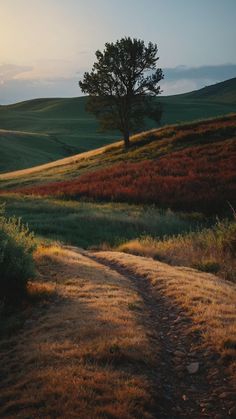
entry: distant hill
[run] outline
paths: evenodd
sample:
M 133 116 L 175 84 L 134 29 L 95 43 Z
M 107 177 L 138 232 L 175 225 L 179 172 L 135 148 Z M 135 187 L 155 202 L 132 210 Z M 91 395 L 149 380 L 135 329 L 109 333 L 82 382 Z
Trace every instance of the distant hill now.
M 232 104 L 236 104 L 236 77 L 229 80 L 224 81 L 213 85 L 207 86 L 201 89 L 186 94 L 181 96 L 184 97 L 194 99 L 203 99 L 208 101 L 212 101 L 216 103 Z
M 85 110 L 87 97 L 78 97 L 76 98 L 60 98 L 36 99 L 5 106 L 0 106 L 0 131 L 0 144 L 3 144 L 4 152 L 0 157 L 0 172 L 21 169 L 49 162 L 56 159 L 98 148 L 118 140 L 121 136 L 119 132 L 110 132 L 104 133 L 98 132 L 98 124 L 95 118 Z M 223 115 L 236 111 L 236 78 L 200 90 L 181 95 L 159 97 L 157 100 L 163 104 L 163 111 L 162 125 L 180 123 Z M 155 128 L 155 123 L 148 121 L 147 128 Z
M 182 94 L 170 96 L 160 97 L 160 99 L 163 105 L 164 111 L 162 123 L 164 124 L 179 123 L 218 116 L 233 112 L 236 112 L 236 77 L 213 85 L 202 88 L 202 89 Z

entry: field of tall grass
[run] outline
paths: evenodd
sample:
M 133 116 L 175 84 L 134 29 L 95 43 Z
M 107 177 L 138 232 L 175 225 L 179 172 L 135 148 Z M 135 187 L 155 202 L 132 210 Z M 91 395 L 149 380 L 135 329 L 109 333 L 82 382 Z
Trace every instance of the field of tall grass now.
M 25 196 L 14 194 L 0 195 L 0 203 L 6 203 L 6 211 L 9 216 L 15 215 L 23 220 L 36 235 L 44 240 L 55 240 L 85 248 L 97 247 L 115 247 L 129 240 L 145 235 L 149 235 L 161 238 L 194 230 L 206 222 L 205 218 L 199 214 L 193 214 L 175 213 L 169 210 L 160 210 L 154 206 L 142 205 L 131 205 L 124 203 L 103 203 L 81 202 L 31 196 Z
M 119 246 L 119 250 L 137 255 L 146 256 L 169 263 L 173 265 L 180 265 L 195 268 L 202 271 L 214 273 L 228 280 L 236 282 L 236 221 L 223 220 L 225 221 L 218 221 L 212 228 L 205 228 L 200 231 L 181 234 L 171 237 L 166 237 L 161 240 L 148 236 L 133 240 Z
M 200 213 L 177 213 L 170 210 L 161 210 L 153 206 L 143 205 L 131 205 L 123 203 L 97 203 L 72 201 L 41 197 L 12 194 L 0 195 L 0 202 L 5 203 L 8 216 L 17 215 L 34 232 L 38 240 L 44 243 L 55 241 L 88 249 L 117 249 L 139 255 L 149 256 L 175 265 L 183 265 L 218 274 L 226 279 L 235 280 L 236 222 L 227 220 L 220 221 L 213 217 L 208 219 Z

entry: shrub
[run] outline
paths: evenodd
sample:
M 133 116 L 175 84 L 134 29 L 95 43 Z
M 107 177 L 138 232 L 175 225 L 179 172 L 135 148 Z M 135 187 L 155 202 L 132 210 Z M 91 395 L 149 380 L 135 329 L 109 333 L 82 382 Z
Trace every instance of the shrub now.
M 21 301 L 26 292 L 27 281 L 34 275 L 34 266 L 32 254 L 35 246 L 35 243 L 33 234 L 29 232 L 28 228 L 22 224 L 21 220 L 14 217 L 7 219 L 4 215 L 2 208 L 0 211 L 0 270 L 1 274 L 0 279 L 0 301 L 9 304 L 17 303 Z

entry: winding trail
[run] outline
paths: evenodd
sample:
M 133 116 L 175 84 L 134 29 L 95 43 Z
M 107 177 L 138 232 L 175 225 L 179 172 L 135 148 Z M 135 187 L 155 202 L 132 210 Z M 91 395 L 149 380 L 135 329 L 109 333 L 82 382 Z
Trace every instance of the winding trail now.
M 34 307 L 22 329 L 12 337 L 0 342 L 0 418 L 77 418 L 81 419 L 114 418 L 119 419 L 144 418 L 188 418 L 199 419 L 203 418 L 222 419 L 234 417 L 235 407 L 232 385 L 220 363 L 218 355 L 200 345 L 200 336 L 192 327 L 192 321 L 181 308 L 159 290 L 152 286 L 149 280 L 135 271 L 129 262 L 122 263 L 119 254 L 108 252 L 87 252 L 71 246 L 37 256 L 38 281 L 56 288 L 49 301 L 43 301 Z M 194 363 L 199 369 L 194 373 L 189 373 L 186 367 Z M 123 261 L 127 255 L 122 255 Z

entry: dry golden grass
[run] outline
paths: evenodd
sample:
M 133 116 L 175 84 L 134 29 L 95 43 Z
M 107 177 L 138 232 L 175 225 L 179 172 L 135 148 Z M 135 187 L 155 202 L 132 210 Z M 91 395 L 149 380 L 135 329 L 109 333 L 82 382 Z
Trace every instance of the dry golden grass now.
M 36 301 L 47 300 L 53 298 L 53 297 L 56 293 L 56 288 L 55 284 L 51 283 L 46 283 L 38 281 L 29 281 L 27 285 L 27 296 L 30 302 Z
M 194 269 L 183 267 L 173 267 L 163 263 L 155 261 L 150 258 L 125 254 L 118 252 L 99 252 L 98 255 L 107 261 L 118 264 L 123 267 L 127 268 L 133 273 L 147 278 L 158 292 L 170 297 L 170 301 L 174 301 L 193 319 L 193 329 L 201 332 L 205 345 L 211 347 L 223 356 L 228 356 L 235 360 L 236 354 L 236 285 L 211 274 L 200 272 Z M 236 361 L 231 365 L 236 374 Z
M 151 237 L 147 237 L 132 240 L 119 246 L 117 250 L 141 256 L 151 257 L 155 259 L 175 265 L 186 266 L 196 268 L 200 270 L 217 274 L 226 279 L 236 282 L 236 261 L 235 257 L 236 245 L 236 225 L 235 221 L 230 222 L 226 221 L 222 221 L 217 223 L 214 227 L 197 232 L 180 235 L 172 237 L 168 237 L 161 240 L 155 239 Z
M 148 373 L 157 361 L 158 354 L 154 353 L 146 335 L 146 329 L 142 324 L 142 301 L 130 280 L 114 271 L 90 259 L 72 248 L 63 250 L 57 246 L 50 248 L 40 248 L 35 254 L 39 275 L 39 281 L 48 291 L 57 290 L 50 304 L 38 304 L 34 309 L 32 315 L 18 335 L 1 342 L 0 347 L 1 396 L 0 417 L 18 418 L 50 418 L 54 417 L 73 418 L 119 418 L 127 419 L 136 417 L 153 418 L 154 397 L 152 391 L 152 383 Z M 134 305 L 139 306 L 141 310 L 137 312 L 131 309 Z

